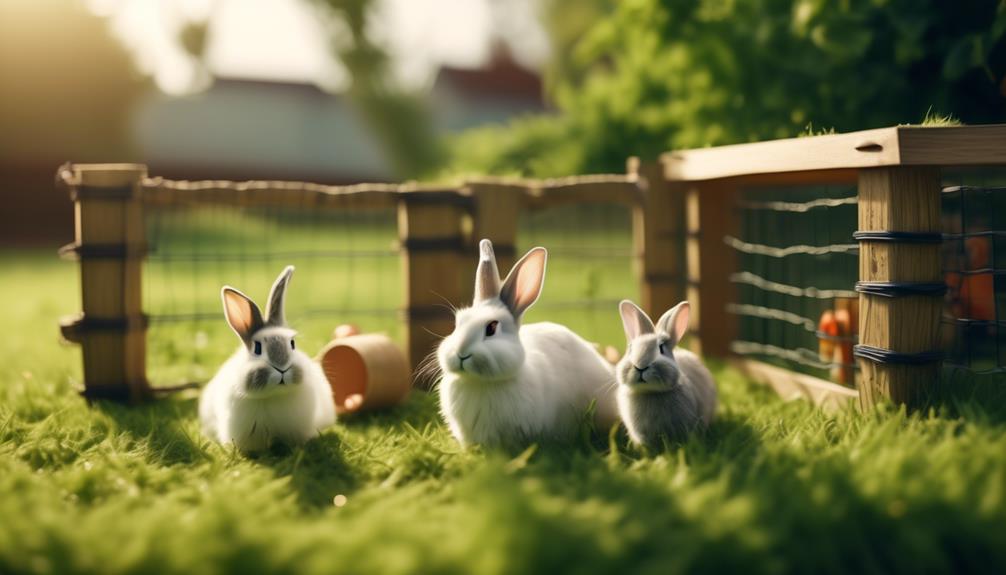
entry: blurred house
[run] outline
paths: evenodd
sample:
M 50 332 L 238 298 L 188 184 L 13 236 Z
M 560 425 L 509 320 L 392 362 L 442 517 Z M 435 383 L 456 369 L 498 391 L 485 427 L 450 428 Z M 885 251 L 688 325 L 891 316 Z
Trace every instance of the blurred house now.
M 326 92 L 313 85 L 218 77 L 206 91 L 184 97 L 168 96 L 137 80 L 126 57 L 102 29 L 102 23 L 90 17 L 89 26 L 69 36 L 76 41 L 67 43 L 64 37 L 23 38 L 23 42 L 53 43 L 59 48 L 40 65 L 36 58 L 20 60 L 10 56 L 16 42 L 0 51 L 3 60 L 0 75 L 5 85 L 31 85 L 8 99 L 5 88 L 0 115 L 6 132 L 0 145 L 0 194 L 12 208 L 0 211 L 0 245 L 54 244 L 73 240 L 72 206 L 65 192 L 54 190 L 53 175 L 61 162 L 104 162 L 139 161 L 149 165 L 151 174 L 177 179 L 295 179 L 337 184 L 364 181 L 386 181 L 396 179 L 389 160 L 358 109 L 344 96 Z M 540 77 L 517 66 L 506 54 L 500 52 L 481 70 L 442 68 L 430 90 L 430 107 L 437 133 L 444 134 L 545 109 Z
M 295 179 L 337 184 L 364 181 L 387 181 L 393 177 L 389 162 L 359 113 L 346 97 L 325 92 L 314 85 L 220 78 L 206 91 L 192 96 L 176 97 L 152 92 L 138 104 L 132 117 L 133 137 L 152 174 L 166 177 L 192 179 Z
M 444 66 L 440 68 L 430 93 L 430 99 L 437 128 L 444 133 L 457 132 L 488 123 L 500 123 L 521 115 L 546 112 L 542 79 L 538 73 L 525 69 L 515 62 L 506 48 L 498 44 L 489 62 L 480 69 L 465 69 Z

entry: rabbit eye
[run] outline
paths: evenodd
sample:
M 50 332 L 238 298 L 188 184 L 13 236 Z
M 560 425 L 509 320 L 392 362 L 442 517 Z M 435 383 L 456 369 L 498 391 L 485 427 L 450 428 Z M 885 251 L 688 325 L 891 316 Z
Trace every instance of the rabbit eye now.
M 666 355 L 667 353 L 667 344 L 662 342 L 659 346 L 659 351 L 661 355 Z
M 496 333 L 498 326 L 499 322 L 494 320 L 490 322 L 486 325 L 485 332 L 486 337 L 492 336 Z
M 262 351 L 262 345 L 260 341 L 255 341 L 254 344 L 254 354 L 257 355 L 261 355 Z
M 292 338 L 290 343 L 291 345 L 291 349 L 296 349 L 295 342 Z

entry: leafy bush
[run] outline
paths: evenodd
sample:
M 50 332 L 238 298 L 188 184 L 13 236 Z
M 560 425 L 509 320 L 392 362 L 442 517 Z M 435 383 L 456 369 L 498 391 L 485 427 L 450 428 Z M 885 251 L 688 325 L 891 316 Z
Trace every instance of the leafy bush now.
M 543 176 L 584 172 L 621 171 L 629 154 L 651 159 L 664 150 L 795 136 L 811 124 L 847 131 L 918 121 L 931 109 L 952 114 L 967 124 L 1002 121 L 1006 115 L 1006 2 L 990 0 L 955 2 L 932 0 L 624 0 L 605 18 L 598 19 L 549 81 L 560 115 L 519 119 L 506 126 L 478 129 L 459 136 L 452 144 L 451 172 L 516 173 Z

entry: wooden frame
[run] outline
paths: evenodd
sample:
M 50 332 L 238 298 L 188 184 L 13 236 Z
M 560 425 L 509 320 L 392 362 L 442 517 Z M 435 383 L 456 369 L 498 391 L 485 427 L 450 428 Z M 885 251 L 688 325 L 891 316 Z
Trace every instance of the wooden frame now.
M 404 287 L 402 313 L 406 350 L 413 369 L 435 348 L 439 334 L 453 330 L 453 318 L 443 300 L 461 304 L 470 301 L 477 242 L 480 237 L 493 238 L 501 268 L 508 268 L 514 261 L 518 217 L 521 211 L 592 202 L 619 203 L 637 208 L 644 199 L 638 175 L 601 175 L 542 180 L 484 178 L 447 186 L 421 185 L 415 183 L 332 186 L 301 182 L 267 181 L 178 181 L 147 177 L 146 166 L 129 164 L 65 165 L 58 173 L 59 180 L 69 189 L 77 207 L 77 242 L 62 251 L 79 256 L 82 275 L 83 314 L 61 322 L 64 338 L 81 344 L 84 352 L 85 396 L 139 402 L 166 388 L 150 387 L 145 375 L 146 321 L 142 308 L 142 264 L 145 253 L 144 210 L 190 205 L 270 206 L 344 210 L 371 209 L 396 209 Z
M 938 330 L 943 303 L 939 293 L 898 292 L 894 287 L 937 286 L 941 281 L 939 243 L 917 241 L 921 238 L 938 239 L 940 230 L 940 167 L 1006 165 L 1006 125 L 936 127 L 902 126 L 844 134 L 835 134 L 666 153 L 661 158 L 665 179 L 688 187 L 688 297 L 697 304 L 698 313 L 692 324 L 692 346 L 707 354 L 727 357 L 752 379 L 771 386 L 785 397 L 804 397 L 824 406 L 842 405 L 856 397 L 863 408 L 885 400 L 908 405 L 920 404 L 938 379 Z M 857 391 L 763 363 L 733 356 L 728 349 L 736 319 L 729 317 L 718 303 L 732 301 L 728 277 L 732 270 L 731 255 L 717 239 L 734 234 L 732 217 L 723 200 L 744 185 L 805 185 L 856 182 L 858 187 L 859 229 L 865 232 L 879 232 L 883 239 L 860 239 L 860 285 L 883 288 L 860 293 L 859 334 L 861 345 L 882 353 L 861 355 L 857 360 L 861 372 Z M 728 327 L 719 332 L 713 328 L 718 324 Z

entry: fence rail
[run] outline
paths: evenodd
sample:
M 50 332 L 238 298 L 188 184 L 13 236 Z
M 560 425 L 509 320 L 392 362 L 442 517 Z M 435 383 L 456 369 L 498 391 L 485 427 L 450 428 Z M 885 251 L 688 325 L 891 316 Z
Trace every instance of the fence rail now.
M 58 169 L 57 180 L 69 189 L 77 211 L 76 241 L 61 251 L 79 260 L 82 273 L 82 313 L 61 322 L 65 338 L 80 343 L 84 352 L 85 393 L 88 397 L 139 400 L 153 395 L 159 388 L 151 385 L 146 375 L 146 332 L 151 323 L 212 319 L 211 313 L 182 311 L 149 317 L 143 308 L 143 264 L 149 257 L 167 265 L 246 260 L 252 256 L 244 252 L 202 254 L 198 252 L 160 253 L 146 243 L 145 212 L 194 206 L 218 206 L 248 209 L 299 209 L 335 211 L 394 210 L 397 215 L 397 248 L 403 280 L 403 298 L 399 306 L 407 352 L 414 367 L 434 348 L 439 333 L 449 333 L 454 320 L 443 300 L 460 303 L 469 300 L 477 241 L 484 236 L 494 240 L 502 268 L 514 261 L 518 217 L 522 212 L 593 203 L 626 205 L 634 211 L 639 242 L 647 235 L 645 206 L 661 190 L 659 183 L 651 188 L 638 173 L 581 176 L 542 180 L 482 178 L 451 185 L 429 185 L 413 183 L 336 186 L 289 181 L 182 181 L 148 176 L 146 166 L 121 164 L 68 164 Z M 633 250 L 642 283 L 655 286 L 648 291 L 670 299 L 656 301 L 651 294 L 651 306 L 670 306 L 682 295 L 664 287 L 663 278 L 648 271 L 652 263 L 644 260 L 649 247 L 638 243 Z M 265 259 L 300 255 L 318 257 L 319 250 L 270 252 Z M 326 253 L 358 258 L 361 252 L 331 245 Z M 388 251 L 379 250 L 374 257 L 388 255 Z M 650 173 L 660 173 L 655 164 Z

